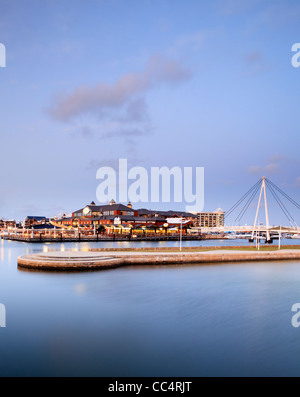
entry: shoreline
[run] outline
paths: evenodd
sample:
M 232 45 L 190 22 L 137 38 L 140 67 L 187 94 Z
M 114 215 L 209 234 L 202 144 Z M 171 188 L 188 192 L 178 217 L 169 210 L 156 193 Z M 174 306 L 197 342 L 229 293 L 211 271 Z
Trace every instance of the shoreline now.
M 133 251 L 114 249 L 103 249 L 96 252 L 94 248 L 87 251 L 57 251 L 18 256 L 18 267 L 22 268 L 40 270 L 65 271 L 99 270 L 116 268 L 123 266 L 154 265 L 152 266 L 166 265 L 203 264 L 212 264 L 261 261 L 296 260 L 300 260 L 300 249 L 295 247 L 282 250 L 266 250 L 262 251 L 256 250 L 235 250 L 230 247 L 217 247 L 221 249 L 214 249 L 198 251 L 179 251 L 175 252 L 170 250 L 160 251 L 151 249 L 147 251 L 138 249 Z
M 106 247 L 102 248 L 90 248 L 87 250 L 93 252 L 110 251 L 114 251 L 123 252 L 121 251 L 130 252 L 136 252 L 140 251 L 142 252 L 149 251 L 153 251 L 157 252 L 161 251 L 163 252 L 165 251 L 172 252 L 170 251 L 179 252 L 179 247 L 172 246 L 168 247 L 118 247 L 110 248 Z M 220 246 L 222 245 L 214 246 L 181 246 L 181 252 L 186 251 L 186 252 L 191 251 L 201 251 L 224 250 L 239 250 L 243 251 L 247 250 L 252 251 L 257 251 L 256 245 L 252 244 L 253 245 Z M 278 246 L 276 245 L 260 245 L 259 251 L 278 251 Z M 281 246 L 280 250 L 284 249 L 300 249 L 300 245 L 288 245 L 286 244 Z

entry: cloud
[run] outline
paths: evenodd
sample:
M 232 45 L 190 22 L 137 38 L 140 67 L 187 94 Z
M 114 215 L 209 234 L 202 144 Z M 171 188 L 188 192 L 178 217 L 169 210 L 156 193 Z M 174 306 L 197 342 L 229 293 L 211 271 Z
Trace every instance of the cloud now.
M 287 158 L 283 156 L 279 153 L 275 153 L 269 157 L 267 162 L 266 165 L 252 165 L 247 168 L 248 173 L 255 175 L 259 175 L 261 176 L 271 174 L 276 174 L 278 173 L 280 169 L 284 168 L 284 161 Z
M 263 176 L 265 174 L 275 174 L 278 172 L 279 168 L 279 164 L 277 163 L 270 163 L 265 166 L 256 166 L 258 165 L 249 166 L 247 170 L 248 172 L 249 173 L 255 175 L 259 175 Z
M 147 112 L 147 104 L 146 106 L 145 98 L 137 98 L 128 103 L 128 104 L 125 110 L 125 118 L 121 119 L 123 121 L 136 121 L 140 122 L 145 120 L 148 119 Z
M 137 143 L 137 138 L 152 134 L 153 128 L 146 104 L 147 93 L 152 90 L 163 85 L 174 86 L 190 78 L 192 74 L 179 61 L 160 55 L 156 55 L 149 59 L 144 68 L 139 72 L 124 74 L 112 84 L 101 82 L 91 85 L 79 86 L 69 93 L 64 92 L 57 96 L 52 106 L 48 109 L 48 113 L 54 120 L 67 124 L 65 131 L 73 137 L 81 137 L 87 139 L 98 138 L 105 139 L 122 138 L 128 150 L 132 153 Z
M 113 84 L 109 84 L 104 82 L 100 82 L 92 86 L 83 86 L 75 88 L 70 94 L 61 94 L 57 97 L 56 102 L 48 111 L 51 116 L 56 120 L 67 122 L 79 116 L 86 114 L 102 115 L 106 110 L 117 110 L 127 105 L 127 113 L 130 106 L 131 101 L 157 86 L 164 84 L 176 84 L 190 77 L 190 72 L 183 67 L 178 61 L 167 58 L 161 55 L 155 55 L 149 60 L 144 69 L 139 73 L 129 73 L 122 76 Z
M 281 154 L 277 153 L 273 155 L 269 158 L 269 162 L 271 163 L 275 162 L 273 163 L 277 163 L 284 160 L 285 159 Z
M 277 172 L 279 168 L 279 164 L 273 163 L 271 163 L 267 165 L 263 168 L 263 171 L 267 174 L 272 174 L 277 173 Z

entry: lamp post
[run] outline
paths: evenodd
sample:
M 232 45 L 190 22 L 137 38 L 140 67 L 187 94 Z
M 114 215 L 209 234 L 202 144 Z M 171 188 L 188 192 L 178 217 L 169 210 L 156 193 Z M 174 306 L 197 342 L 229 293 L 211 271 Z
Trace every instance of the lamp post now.
M 281 224 L 280 226 L 279 236 L 278 249 L 282 248 L 281 247 Z
M 180 252 L 182 249 L 182 224 L 185 220 L 185 218 L 180 218 Z

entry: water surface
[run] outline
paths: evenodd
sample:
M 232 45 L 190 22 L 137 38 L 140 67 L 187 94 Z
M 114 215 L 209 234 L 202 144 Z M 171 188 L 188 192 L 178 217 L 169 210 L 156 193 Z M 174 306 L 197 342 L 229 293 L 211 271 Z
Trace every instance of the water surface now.
M 17 267 L 17 257 L 22 254 L 58 249 L 84 250 L 96 246 L 159 246 L 174 245 L 178 247 L 178 242 L 145 243 L 70 243 L 32 244 L 0 240 L 0 302 L 6 306 L 6 327 L 0 328 L 0 376 L 160 376 L 300 376 L 300 328 L 294 328 L 291 324 L 293 302 L 300 302 L 300 261 L 288 261 L 203 265 L 138 266 L 99 271 L 66 273 L 23 270 Z M 200 242 L 207 245 L 232 245 L 249 244 L 242 240 L 218 242 L 214 241 Z M 188 242 L 183 241 L 183 245 L 199 245 L 196 241 Z M 281 243 L 296 243 L 300 240 L 286 240 Z

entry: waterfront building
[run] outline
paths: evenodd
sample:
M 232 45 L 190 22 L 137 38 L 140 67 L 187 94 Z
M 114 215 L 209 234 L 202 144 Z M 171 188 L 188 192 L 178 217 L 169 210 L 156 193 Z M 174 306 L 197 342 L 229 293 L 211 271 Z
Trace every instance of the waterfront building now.
M 198 216 L 195 214 L 183 211 L 176 211 L 172 210 L 166 211 L 155 210 L 139 209 L 138 212 L 139 216 L 153 218 L 160 217 L 166 220 L 166 219 L 171 218 L 185 218 L 185 219 L 190 221 L 193 225 L 197 225 Z
M 26 228 L 30 228 L 36 225 L 44 225 L 49 224 L 49 218 L 47 218 L 44 216 L 27 216 L 25 219 L 24 223 L 24 227 Z
M 20 226 L 16 220 L 10 220 L 0 219 L 0 229 L 5 229 L 18 227 Z
M 211 212 L 203 212 L 197 213 L 198 217 L 198 226 L 201 227 L 217 227 L 224 226 L 224 221 L 225 213 L 221 208 L 217 208 L 215 211 Z
M 72 217 L 92 217 L 106 215 L 116 215 L 114 216 L 123 215 L 138 216 L 138 211 L 132 209 L 131 203 L 129 207 L 122 204 L 117 204 L 112 199 L 108 205 L 97 205 L 93 202 L 89 205 L 88 205 L 83 208 L 72 213 Z
M 73 229 L 78 229 L 83 228 L 87 230 L 95 230 L 110 233 L 118 233 L 127 232 L 132 229 L 136 230 L 157 232 L 155 231 L 160 230 L 165 231 L 170 226 L 166 223 L 168 218 L 180 218 L 184 217 L 188 223 L 184 227 L 196 225 L 198 219 L 197 215 L 180 211 L 162 211 L 142 209 L 133 209 L 130 202 L 126 205 L 117 203 L 112 199 L 109 204 L 103 205 L 97 205 L 93 202 L 78 210 L 74 211 L 70 217 L 64 217 L 50 222 L 55 226 Z

